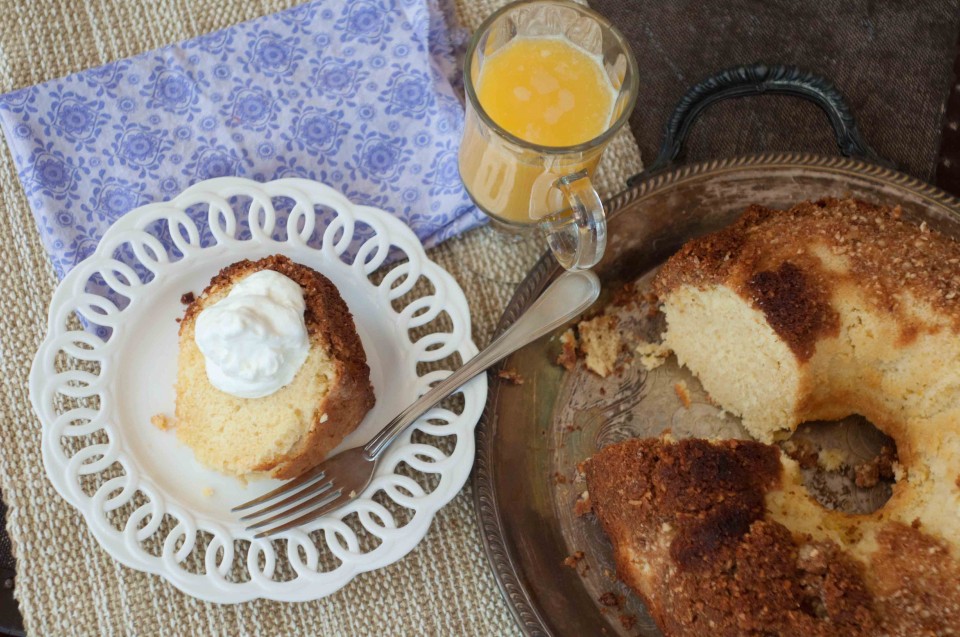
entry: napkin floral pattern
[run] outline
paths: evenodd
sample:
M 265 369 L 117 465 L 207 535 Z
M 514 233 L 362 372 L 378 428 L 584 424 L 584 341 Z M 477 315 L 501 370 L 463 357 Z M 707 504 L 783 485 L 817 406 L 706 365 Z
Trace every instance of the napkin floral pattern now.
M 112 221 L 139 205 L 171 198 L 195 181 L 232 174 L 262 181 L 286 177 L 303 177 L 331 184 L 356 203 L 378 206 L 400 217 L 430 247 L 483 221 L 462 187 L 457 167 L 457 150 L 463 124 L 457 61 L 465 36 L 437 0 L 317 0 L 295 8 L 108 65 L 0 96 L 0 121 L 45 244 L 60 277 L 93 251 Z

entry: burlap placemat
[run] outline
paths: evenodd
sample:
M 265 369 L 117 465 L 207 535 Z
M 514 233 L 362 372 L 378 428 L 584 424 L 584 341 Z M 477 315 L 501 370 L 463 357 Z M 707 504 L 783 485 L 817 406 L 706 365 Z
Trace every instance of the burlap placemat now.
M 393 566 L 359 576 L 339 593 L 315 602 L 290 604 L 262 601 L 229 606 L 204 603 L 186 596 L 160 578 L 120 566 L 101 549 L 79 515 L 57 495 L 44 474 L 40 456 L 40 426 L 29 405 L 27 383 L 28 369 L 45 330 L 46 309 L 57 280 L 42 248 L 7 147 L 0 154 L 0 260 L 0 284 L 5 300 L 0 316 L 0 388 L 3 398 L 0 432 L 0 488 L 9 507 L 7 522 L 17 560 L 17 595 L 27 631 L 34 635 L 346 635 L 510 635 L 518 631 L 486 562 L 473 510 L 469 484 L 436 518 L 428 535 L 411 554 Z M 91 4 L 62 0 L 40 3 L 6 0 L 0 4 L 0 93 L 119 59 L 291 6 L 290 0 L 250 2 L 245 0 L 148 1 L 106 0 Z M 457 278 L 471 302 L 476 343 L 485 344 L 514 288 L 541 253 L 542 245 L 534 240 L 507 243 L 486 228 L 452 240 L 432 252 L 432 257 Z M 636 143 L 626 129 L 612 142 L 596 179 L 604 195 L 613 194 L 641 165 Z M 502 2 L 498 0 L 459 0 L 457 12 L 470 30 Z

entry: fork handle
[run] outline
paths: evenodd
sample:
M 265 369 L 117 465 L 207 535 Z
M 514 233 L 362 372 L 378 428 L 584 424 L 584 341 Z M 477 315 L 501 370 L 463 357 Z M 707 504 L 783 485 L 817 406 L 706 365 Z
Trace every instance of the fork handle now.
M 561 275 L 514 323 L 486 348 L 432 388 L 398 415 L 364 446 L 364 458 L 374 461 L 404 431 L 427 411 L 475 376 L 515 351 L 559 327 L 591 306 L 600 295 L 600 281 L 592 271 L 568 271 Z

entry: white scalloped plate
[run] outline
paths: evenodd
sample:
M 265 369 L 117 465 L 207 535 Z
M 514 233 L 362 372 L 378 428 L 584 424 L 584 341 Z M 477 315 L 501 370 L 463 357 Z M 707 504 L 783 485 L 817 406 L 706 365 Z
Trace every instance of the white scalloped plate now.
M 140 207 L 121 218 L 105 233 L 95 253 L 70 272 L 55 292 L 50 309 L 48 333 L 35 358 L 30 377 L 31 402 L 43 425 L 42 454 L 47 473 L 58 492 L 82 513 L 94 535 L 109 554 L 127 566 L 160 575 L 185 592 L 208 601 L 235 603 L 258 598 L 299 601 L 321 598 L 340 589 L 357 574 L 392 564 L 413 549 L 425 534 L 435 513 L 455 496 L 468 478 L 474 455 L 473 431 L 488 392 L 484 374 L 462 388 L 462 409 L 433 409 L 387 451 L 373 482 L 360 498 L 333 514 L 272 541 L 253 540 L 229 508 L 279 485 L 275 480 L 252 481 L 248 485 L 201 467 L 173 433 L 151 426 L 152 414 L 173 414 L 177 350 L 177 318 L 182 314 L 181 293 L 202 290 L 219 269 L 233 262 L 281 253 L 324 274 L 337 286 L 353 314 L 367 354 L 377 404 L 341 448 L 361 444 L 453 366 L 446 358 L 457 353 L 463 361 L 474 355 L 468 305 L 461 289 L 450 275 L 430 260 L 410 228 L 381 210 L 352 204 L 328 185 L 291 178 L 263 184 L 238 178 L 221 178 L 195 184 L 171 201 Z M 415 339 L 410 331 L 442 319 L 446 330 Z M 389 262 L 395 264 L 379 283 L 371 275 Z M 418 364 L 440 364 L 442 368 L 418 376 Z M 69 327 L 72 314 L 88 324 L 86 330 Z

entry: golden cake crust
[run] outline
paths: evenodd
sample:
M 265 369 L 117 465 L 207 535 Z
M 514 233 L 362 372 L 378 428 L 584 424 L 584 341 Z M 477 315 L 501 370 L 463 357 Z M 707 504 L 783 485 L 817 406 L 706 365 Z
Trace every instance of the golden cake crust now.
M 817 340 L 837 334 L 837 316 L 829 301 L 839 286 L 856 284 L 876 310 L 884 312 L 900 324 L 900 339 L 909 341 L 922 331 L 937 330 L 940 326 L 918 325 L 909 307 L 919 299 L 948 321 L 954 332 L 960 332 L 960 244 L 953 239 L 927 229 L 926 225 L 905 219 L 899 207 L 880 206 L 853 199 L 826 199 L 802 202 L 783 212 L 752 204 L 735 223 L 715 233 L 689 241 L 663 266 L 654 280 L 654 290 L 661 298 L 683 284 L 702 287 L 720 284 L 728 286 L 765 313 L 770 324 L 802 361 L 810 358 Z
M 352 315 L 333 283 L 321 274 L 282 255 L 272 255 L 257 261 L 242 260 L 223 268 L 211 281 L 207 288 L 188 305 L 180 325 L 180 338 L 192 338 L 195 319 L 212 298 L 218 299 L 238 281 L 248 275 L 261 270 L 272 270 L 288 277 L 302 288 L 306 307 L 304 317 L 311 348 L 323 348 L 335 368 L 333 381 L 326 396 L 315 409 L 310 426 L 293 447 L 286 453 L 249 468 L 252 472 L 261 472 L 280 479 L 292 478 L 318 464 L 360 423 L 375 401 L 364 349 L 354 326 Z
M 848 555 L 837 543 L 796 533 L 771 515 L 765 498 L 782 488 L 783 479 L 780 452 L 775 446 L 743 441 L 634 439 L 604 448 L 584 464 L 592 509 L 613 544 L 618 576 L 642 597 L 655 620 L 667 636 L 738 635 L 824 636 L 954 634 L 960 631 L 957 584 L 960 571 L 944 542 L 908 525 L 892 522 L 885 525 L 878 536 L 879 551 L 869 567 Z

